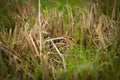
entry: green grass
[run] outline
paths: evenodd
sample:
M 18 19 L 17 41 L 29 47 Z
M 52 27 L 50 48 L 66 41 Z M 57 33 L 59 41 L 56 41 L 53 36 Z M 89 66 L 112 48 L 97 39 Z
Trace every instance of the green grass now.
M 120 26 L 118 22 L 120 16 L 116 15 L 117 19 L 111 18 L 110 16 L 103 14 L 101 7 L 95 7 L 93 3 L 86 0 L 84 2 L 77 0 L 77 4 L 74 0 L 63 0 L 59 1 L 53 0 L 41 0 L 41 22 L 42 32 L 40 32 L 40 29 L 38 17 L 38 1 L 28 1 L 24 2 L 23 0 L 17 3 L 17 0 L 13 0 L 12 2 L 7 2 L 4 9 L 3 1 L 0 2 L 2 10 L 1 9 L 0 15 L 2 22 L 0 25 L 0 72 L 1 72 L 0 76 L 0 80 L 119 80 L 120 78 L 120 57 L 119 59 L 120 54 L 119 49 L 120 51 L 120 45 L 119 32 Z M 40 48 L 40 44 L 42 41 L 42 55 L 38 55 L 41 53 Z M 42 40 L 40 43 L 40 33 L 42 33 Z M 12 7 L 17 6 L 18 12 Z M 6 5 L 10 6 L 10 10 Z M 15 5 L 9 5 L 9 3 L 13 4 Z

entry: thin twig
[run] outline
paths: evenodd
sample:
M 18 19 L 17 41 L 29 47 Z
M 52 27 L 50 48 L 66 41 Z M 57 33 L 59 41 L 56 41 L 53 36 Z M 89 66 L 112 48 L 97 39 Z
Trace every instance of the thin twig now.
M 40 28 L 39 34 L 40 38 L 40 55 L 42 55 L 42 34 L 41 21 L 40 16 L 41 16 L 40 12 L 40 8 L 41 4 L 40 6 L 40 0 L 39 0 L 39 4 L 38 2 L 39 7 L 38 10 L 39 8 L 38 12 L 39 10 L 38 17 L 38 22 L 39 20 L 38 25 Z
M 34 48 L 37 55 L 38 57 L 39 53 L 35 44 L 35 42 L 34 42 L 32 37 L 30 33 L 29 35 L 30 39 Z
M 64 37 L 58 37 L 56 38 L 48 39 L 44 42 L 48 42 L 52 40 L 53 42 L 53 40 L 64 39 Z

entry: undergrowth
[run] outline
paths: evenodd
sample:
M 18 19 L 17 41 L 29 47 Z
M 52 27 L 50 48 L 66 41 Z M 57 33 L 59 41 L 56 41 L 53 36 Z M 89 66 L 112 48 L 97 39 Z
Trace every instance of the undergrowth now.
M 120 25 L 119 27 L 119 22 L 112 17 L 112 18 L 102 13 L 100 8 L 94 3 L 86 4 L 87 6 L 82 7 L 78 6 L 72 6 L 67 3 L 63 5 L 56 2 L 56 4 L 60 6 L 47 8 L 41 6 L 40 16 L 37 16 L 39 10 L 36 10 L 36 5 L 31 4 L 28 0 L 27 4 L 21 6 L 16 0 L 17 12 L 10 13 L 12 12 L 7 13 L 12 20 L 9 21 L 3 20 L 3 22 L 0 26 L 0 63 L 0 80 L 119 80 L 120 78 L 120 57 L 119 59 L 120 53 L 120 46 L 119 31 Z M 6 3 L 8 9 L 10 5 Z M 40 48 L 42 45 L 42 49 Z M 34 1 L 31 2 L 35 3 Z

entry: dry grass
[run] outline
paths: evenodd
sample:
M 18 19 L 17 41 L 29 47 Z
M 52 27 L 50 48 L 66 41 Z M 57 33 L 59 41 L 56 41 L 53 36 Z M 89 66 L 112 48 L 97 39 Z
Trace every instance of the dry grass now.
M 118 45 L 117 40 L 118 35 L 117 30 L 118 29 L 116 21 L 112 19 L 101 13 L 97 7 L 93 6 L 89 9 L 85 7 L 85 8 L 81 9 L 80 7 L 73 7 L 73 9 L 70 5 L 66 5 L 66 13 L 62 11 L 61 12 L 57 12 L 56 8 L 41 10 L 41 15 L 40 13 L 38 18 L 35 13 L 36 12 L 34 8 L 28 5 L 22 9 L 20 7 L 20 15 L 15 15 L 15 25 L 14 29 L 4 30 L 4 31 L 0 33 L 0 51 L 1 55 L 4 59 L 8 70 L 7 70 L 10 75 L 7 75 L 2 74 L 2 75 L 6 76 L 0 79 L 9 79 L 14 75 L 15 78 L 18 78 L 18 80 L 23 79 L 37 79 L 50 80 L 48 79 L 57 80 L 58 76 L 57 77 L 57 72 L 62 72 L 62 74 L 65 74 L 70 71 L 68 71 L 68 65 L 69 65 L 66 60 L 69 58 L 74 58 L 74 56 L 72 52 L 72 50 L 76 48 L 75 45 L 79 49 L 87 50 L 92 49 L 96 52 L 100 49 L 104 54 L 108 54 L 110 49 L 111 51 L 113 47 L 114 48 L 116 49 L 116 45 Z M 14 69 L 17 74 L 15 75 L 10 71 L 14 71 Z M 30 20 L 30 15 L 32 15 L 32 20 Z M 76 79 L 80 79 L 75 77 L 74 77 Z M 94 59 L 94 57 L 90 59 Z M 92 73 L 88 74 L 88 76 Z M 34 23 L 34 25 L 31 24 Z

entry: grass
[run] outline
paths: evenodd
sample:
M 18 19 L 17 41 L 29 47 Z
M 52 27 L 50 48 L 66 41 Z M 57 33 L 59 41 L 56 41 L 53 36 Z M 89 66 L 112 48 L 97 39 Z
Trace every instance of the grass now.
M 36 5 L 34 5 L 29 1 L 23 5 L 24 4 L 17 4 L 17 0 L 16 1 L 15 5 L 17 5 L 18 12 L 14 11 L 12 15 L 9 8 L 8 10 L 7 8 L 9 16 L 4 20 L 2 17 L 4 23 L 0 24 L 0 61 L 0 73 L 1 71 L 0 79 L 9 80 L 66 80 L 119 80 L 120 78 L 120 63 L 119 52 L 120 48 L 119 41 L 119 21 L 106 15 L 101 12 L 101 9 L 94 4 L 93 3 L 89 3 L 84 6 L 80 7 L 80 5 L 76 4 L 72 1 L 67 3 L 65 2 L 62 3 L 58 1 L 50 1 L 53 7 L 46 7 L 47 2 L 41 2 L 43 6 L 41 6 L 40 16 L 36 16 L 39 10 L 36 10 Z M 10 20 L 8 18 L 11 18 L 10 22 L 15 24 L 9 25 L 6 23 Z M 40 50 L 42 46 L 42 51 Z M 3 14 L 2 11 L 0 14 Z M 8 5 L 8 3 L 5 4 Z M 38 3 L 37 6 L 38 8 Z

